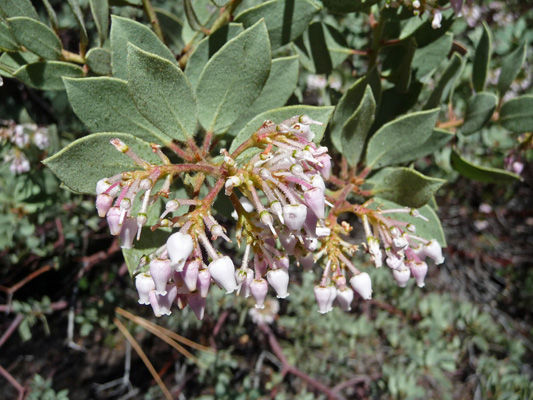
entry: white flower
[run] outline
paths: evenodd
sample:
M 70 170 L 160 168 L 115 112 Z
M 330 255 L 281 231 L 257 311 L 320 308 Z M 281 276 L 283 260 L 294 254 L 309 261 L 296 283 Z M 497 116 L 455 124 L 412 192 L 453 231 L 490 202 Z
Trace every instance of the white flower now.
M 282 269 L 271 270 L 267 272 L 267 279 L 269 284 L 273 287 L 277 294 L 277 297 L 283 299 L 290 295 L 287 291 L 289 280 L 289 274 L 284 268 L 280 268 Z
M 178 271 L 182 271 L 184 267 L 185 263 L 187 259 L 191 254 L 194 247 L 192 237 L 188 234 L 184 234 L 180 232 L 176 232 L 169 237 L 167 241 L 167 248 L 168 254 L 170 258 L 173 270 Z
M 350 283 L 355 292 L 357 292 L 362 298 L 366 300 L 370 300 L 372 296 L 372 289 L 371 278 L 366 272 L 362 272 L 356 275 L 355 275 L 350 279 Z
M 230 257 L 225 256 L 213 261 L 209 264 L 208 269 L 214 281 L 225 290 L 226 290 L 227 294 L 232 293 L 237 289 L 237 284 L 235 278 L 235 268 L 233 262 Z
M 135 283 L 139 298 L 138 303 L 141 304 L 146 305 L 150 304 L 149 295 L 151 291 L 155 290 L 155 284 L 151 276 L 145 273 L 142 273 L 136 276 Z

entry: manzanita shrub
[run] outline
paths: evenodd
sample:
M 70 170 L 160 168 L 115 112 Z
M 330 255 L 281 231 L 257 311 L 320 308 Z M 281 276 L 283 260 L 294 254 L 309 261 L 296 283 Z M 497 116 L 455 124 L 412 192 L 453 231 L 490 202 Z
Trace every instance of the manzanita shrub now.
M 366 300 L 372 297 L 372 272 L 362 255 L 368 254 L 371 265 L 390 269 L 392 278 L 403 288 L 411 278 L 422 288 L 428 269 L 445 261 L 441 249 L 446 243 L 436 212 L 435 193 L 446 181 L 420 173 L 418 161 L 455 144 L 447 154 L 454 169 L 472 179 L 506 183 L 518 179 L 517 173 L 474 164 L 459 153 L 463 137 L 482 130 L 490 122 L 516 133 L 531 132 L 531 116 L 524 113 L 531 103 L 531 95 L 505 100 L 504 96 L 521 69 L 526 48 L 525 41 L 518 43 L 502 66 L 496 94 L 485 90 L 491 53 L 491 35 L 486 24 L 472 54 L 453 37 L 453 23 L 462 13 L 462 1 L 327 1 L 301 0 L 176 2 L 158 10 L 150 2 L 89 0 L 90 15 L 74 0 L 68 2 L 79 26 L 79 52 L 66 49 L 60 37 L 55 11 L 45 0 L 46 22 L 29 0 L 1 0 L 0 5 L 0 71 L 3 76 L 17 79 L 32 88 L 48 91 L 65 91 L 73 111 L 92 133 L 75 141 L 43 162 L 73 192 L 96 195 L 96 213 L 107 221 L 111 235 L 119 236 L 124 256 L 137 288 L 141 304 L 151 305 L 157 317 L 188 306 L 202 320 L 209 291 L 218 290 L 254 298 L 256 307 L 262 309 L 268 292 L 282 299 L 290 295 L 289 281 L 297 268 L 316 272 L 315 296 L 320 314 L 330 312 L 334 303 L 348 312 L 355 296 Z M 471 67 L 472 97 L 465 103 L 454 104 L 454 88 L 467 63 Z M 16 144 L 22 127 L 6 125 L 4 139 Z M 28 166 L 20 158 L 11 160 L 13 173 L 24 173 Z M 142 6 L 147 18 L 132 19 L 130 10 Z

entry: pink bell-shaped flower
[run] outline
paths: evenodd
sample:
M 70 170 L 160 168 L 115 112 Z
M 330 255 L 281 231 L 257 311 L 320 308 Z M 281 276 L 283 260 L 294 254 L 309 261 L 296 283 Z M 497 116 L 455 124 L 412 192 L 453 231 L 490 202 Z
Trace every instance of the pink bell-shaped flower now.
M 122 231 L 121 229 L 120 236 L 121 248 L 126 249 L 131 249 L 133 246 L 133 242 L 136 236 L 138 229 L 137 220 L 134 218 L 126 218 L 123 222 L 122 227 Z
M 314 288 L 314 293 L 318 306 L 318 312 L 322 314 L 329 312 L 328 306 L 331 295 L 329 288 L 330 287 L 316 285 Z
M 293 205 L 295 204 L 291 204 L 283 206 L 283 215 L 286 226 L 290 229 L 294 231 L 298 231 L 302 228 L 307 216 L 307 208 L 304 204 Z
M 431 240 L 431 241 L 424 245 L 424 253 L 425 253 L 427 257 L 433 259 L 436 265 L 442 264 L 444 262 L 444 258 L 442 254 L 442 249 L 439 243 L 434 239 Z
M 191 308 L 195 315 L 198 320 L 202 320 L 203 319 L 206 306 L 206 299 L 200 296 L 199 292 L 194 292 L 189 295 L 188 300 L 189 307 Z
M 173 284 L 168 284 L 166 290 L 166 295 L 158 295 L 155 291 L 151 291 L 149 295 L 150 303 L 152 306 L 154 313 L 156 317 L 160 317 L 163 315 L 170 315 L 172 311 L 171 312 L 171 307 L 177 295 L 177 287 Z
M 408 268 L 404 265 L 404 266 L 397 269 L 393 270 L 393 276 L 399 287 L 403 288 L 406 287 L 408 281 L 410 277 L 410 269 Z
M 330 295 L 329 300 L 328 298 L 327 308 L 328 312 L 329 312 L 333 310 L 333 302 L 335 301 L 337 294 L 337 292 L 335 286 L 331 285 L 330 284 L 327 288 L 329 289 Z
M 350 279 L 350 283 L 355 292 L 359 294 L 363 299 L 368 300 L 372 299 L 372 288 L 371 279 L 367 272 L 360 272 L 359 274 L 355 275 Z
M 107 215 L 107 220 L 111 235 L 115 236 L 120 234 L 122 228 L 122 224 L 120 223 L 121 211 L 119 207 L 111 207 L 108 212 Z
M 314 188 L 318 188 L 323 192 L 321 193 L 325 193 L 325 183 L 321 175 L 317 174 L 316 174 L 311 177 L 311 183 Z
M 190 292 L 184 281 L 183 277 L 181 272 L 174 271 L 172 274 L 177 288 L 178 294 L 189 294 Z
M 162 259 L 156 258 L 150 262 L 150 273 L 155 284 L 155 290 L 156 294 L 161 295 L 166 295 L 166 290 L 167 284 L 170 278 L 171 274 L 170 260 L 166 259 Z
M 182 272 L 179 272 L 182 278 L 184 283 L 190 292 L 196 291 L 197 285 L 197 281 L 200 264 L 200 260 L 193 260 L 186 263 L 184 267 Z
M 325 180 L 329 179 L 331 172 L 331 157 L 326 153 L 316 157 L 317 161 L 318 161 L 323 165 L 321 166 L 317 164 L 316 168 L 320 173 Z
M 150 304 L 149 295 L 151 291 L 155 290 L 155 285 L 153 280 L 150 275 L 145 273 L 141 273 L 136 276 L 135 283 L 139 298 L 138 302 L 139 304 L 148 305 Z
M 423 262 L 417 263 L 418 262 L 413 262 L 409 264 L 411 271 L 411 273 L 415 279 L 417 284 L 417 286 L 421 288 L 425 286 L 425 285 L 424 281 L 428 271 L 428 267 L 427 263 Z
M 345 289 L 336 289 L 337 293 L 336 299 L 341 309 L 347 312 L 351 310 L 351 304 L 353 300 L 354 296 L 354 294 L 353 290 L 347 287 L 343 288 Z
M 399 254 L 391 252 L 387 252 L 387 255 L 386 262 L 390 269 L 396 270 L 405 267 L 403 260 L 403 259 Z
M 105 217 L 112 205 L 114 199 L 110 195 L 105 193 L 102 193 L 97 196 L 96 201 L 96 206 L 98 213 L 99 217 L 103 218 L 104 217 Z
M 312 269 L 314 265 L 314 257 L 313 253 L 309 252 L 303 256 L 301 254 L 298 258 L 298 261 L 300 265 L 305 271 L 312 272 Z
M 325 215 L 325 210 L 324 212 L 325 204 L 325 196 L 323 191 L 319 188 L 312 188 L 314 189 L 307 190 L 304 194 L 304 199 L 306 204 L 318 219 L 324 219 Z
M 197 284 L 197 289 L 201 296 L 205 298 L 207 295 L 211 285 L 211 275 L 208 269 L 207 268 L 203 268 L 198 271 Z
M 235 268 L 233 262 L 230 257 L 225 256 L 213 261 L 209 264 L 208 269 L 214 281 L 221 287 L 225 290 L 227 294 L 232 293 L 237 289 L 237 286 L 235 278 Z
M 176 232 L 169 237 L 166 244 L 169 257 L 170 257 L 172 269 L 176 271 L 182 271 L 186 261 L 192 252 L 194 246 L 193 241 L 191 235 L 182 233 L 180 232 Z
M 277 294 L 277 297 L 282 299 L 286 298 L 289 294 L 287 291 L 289 280 L 289 275 L 286 269 L 280 268 L 282 269 L 271 270 L 267 272 L 267 279 L 269 284 L 273 287 Z
M 298 241 L 296 237 L 285 228 L 278 232 L 278 234 L 279 238 L 282 245 L 286 252 L 286 253 L 290 255 L 294 253 L 294 249 Z
M 278 268 L 283 268 L 286 270 L 290 269 L 289 268 L 289 257 L 287 256 L 282 256 L 280 257 L 276 257 L 274 263 L 277 269 Z
M 258 279 L 254 279 L 250 285 L 250 290 L 252 295 L 256 301 L 255 308 L 260 309 L 264 309 L 264 302 L 268 292 L 268 282 L 264 279 L 260 278 Z
M 189 294 L 182 293 L 178 293 L 176 297 L 176 303 L 179 309 L 182 310 L 187 306 L 189 298 Z
M 243 269 L 241 268 L 236 271 L 236 278 L 238 285 L 237 294 L 243 297 L 249 297 L 251 293 L 250 286 L 253 281 L 254 277 L 254 271 L 249 268 Z

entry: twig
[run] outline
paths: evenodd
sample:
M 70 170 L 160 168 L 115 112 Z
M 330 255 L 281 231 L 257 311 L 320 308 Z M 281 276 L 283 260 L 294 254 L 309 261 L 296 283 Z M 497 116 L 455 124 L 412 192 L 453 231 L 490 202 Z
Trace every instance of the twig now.
M 24 398 L 25 388 L 6 370 L 1 366 L 0 367 L 0 374 L 5 377 L 12 386 L 15 387 L 18 392 L 18 400 L 23 400 Z
M 23 320 L 24 318 L 25 317 L 21 314 L 17 314 L 15 318 L 11 323 L 7 330 L 6 331 L 2 336 L 0 339 L 0 347 L 3 347 L 2 346 L 17 328 Z
M 148 0 L 142 0 L 143 8 L 143 9 L 145 13 L 149 19 L 154 31 L 160 40 L 164 43 L 165 43 L 164 36 L 160 25 L 156 14 L 150 1 Z
M 114 323 L 125 337 L 131 345 L 135 350 L 144 363 L 163 393 L 167 400 L 172 400 L 172 396 L 163 382 L 161 378 L 157 373 L 150 361 L 142 349 L 137 342 L 122 323 L 117 319 L 119 318 L 114 318 Z
M 14 285 L 8 288 L 9 287 L 0 286 L 0 291 L 2 291 L 9 294 L 13 294 L 15 292 L 27 283 L 38 276 L 45 272 L 49 271 L 52 267 L 50 265 L 46 265 L 33 272 L 23 279 Z

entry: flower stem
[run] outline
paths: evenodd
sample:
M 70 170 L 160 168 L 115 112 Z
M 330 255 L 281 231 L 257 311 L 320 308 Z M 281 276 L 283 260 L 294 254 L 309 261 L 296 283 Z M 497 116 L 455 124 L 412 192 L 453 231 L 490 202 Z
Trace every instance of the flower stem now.
M 164 36 L 160 25 L 157 16 L 151 3 L 150 0 L 142 0 L 143 8 L 143 9 L 145 13 L 149 19 L 154 31 L 160 40 L 164 43 L 165 43 Z

